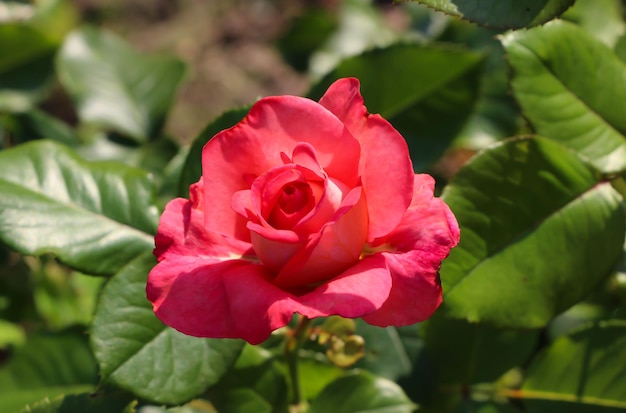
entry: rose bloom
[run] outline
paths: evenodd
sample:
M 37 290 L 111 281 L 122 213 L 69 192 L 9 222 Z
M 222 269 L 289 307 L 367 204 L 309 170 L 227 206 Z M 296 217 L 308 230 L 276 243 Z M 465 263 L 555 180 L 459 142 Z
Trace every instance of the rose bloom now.
M 222 338 L 241 338 L 253 344 L 264 341 L 272 331 L 287 324 L 295 312 L 310 318 L 334 315 L 362 319 L 375 326 L 406 325 L 426 320 L 443 301 L 438 272 L 441 262 L 459 241 L 459 226 L 446 204 L 433 196 L 434 180 L 428 175 L 414 173 L 405 140 L 384 118 L 367 112 L 355 78 L 338 79 L 318 102 L 296 96 L 274 96 L 259 100 L 240 123 L 215 135 L 202 149 L 203 177 L 190 188 L 190 200 L 178 198 L 168 203 L 159 224 L 154 253 L 159 261 L 148 277 L 147 295 L 162 322 L 190 336 Z

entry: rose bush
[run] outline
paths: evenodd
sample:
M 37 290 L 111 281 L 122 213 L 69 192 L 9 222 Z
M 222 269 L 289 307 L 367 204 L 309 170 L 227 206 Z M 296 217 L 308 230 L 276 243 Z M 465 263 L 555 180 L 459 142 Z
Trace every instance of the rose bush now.
M 155 254 L 159 261 L 148 277 L 147 294 L 159 319 L 180 331 L 193 336 L 242 338 L 253 344 L 264 341 L 272 331 L 287 324 L 295 312 L 307 317 L 335 315 L 351 318 L 360 317 L 374 326 L 405 325 L 425 320 L 435 311 L 442 299 L 437 269 L 459 239 L 459 229 L 453 214 L 441 200 L 433 197 L 434 181 L 429 175 L 414 174 L 405 139 L 384 119 L 366 111 L 356 78 L 337 80 L 318 102 L 294 96 L 267 97 L 258 101 L 239 124 L 216 135 L 205 145 L 202 155 L 203 177 L 190 188 L 190 199 L 176 198 L 167 205 L 157 230 Z

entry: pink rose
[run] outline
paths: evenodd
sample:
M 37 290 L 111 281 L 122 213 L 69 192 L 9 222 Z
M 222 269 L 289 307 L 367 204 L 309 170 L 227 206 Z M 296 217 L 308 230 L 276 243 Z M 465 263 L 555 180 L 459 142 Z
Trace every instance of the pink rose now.
M 264 341 L 272 331 L 287 324 L 295 312 L 310 318 L 335 315 L 351 318 L 359 317 L 376 326 L 407 325 L 427 319 L 443 300 L 438 275 L 439 264 L 459 241 L 459 229 L 453 214 L 441 200 L 433 197 L 434 181 L 429 175 L 414 174 L 405 139 L 384 119 L 366 111 L 356 78 L 335 81 L 318 103 L 305 98 L 290 96 L 267 97 L 258 101 L 239 124 L 216 135 L 203 147 L 203 177 L 190 188 L 190 199 L 175 198 L 166 207 L 159 224 L 155 251 L 158 263 L 148 277 L 147 295 L 161 321 L 186 334 L 202 337 L 242 338 L 254 344 Z

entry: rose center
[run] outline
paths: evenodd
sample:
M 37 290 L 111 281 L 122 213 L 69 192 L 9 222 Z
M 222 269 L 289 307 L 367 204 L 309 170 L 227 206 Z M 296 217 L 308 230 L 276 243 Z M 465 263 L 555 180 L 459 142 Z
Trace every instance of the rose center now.
M 268 218 L 268 223 L 277 229 L 291 229 L 295 225 L 315 207 L 315 197 L 309 183 L 300 181 L 286 183 L 280 190 L 274 205 Z
M 307 185 L 303 183 L 293 183 L 285 186 L 282 190 L 282 192 L 278 201 L 278 205 L 283 212 L 290 214 L 301 210 L 309 203 L 309 191 L 306 191 Z

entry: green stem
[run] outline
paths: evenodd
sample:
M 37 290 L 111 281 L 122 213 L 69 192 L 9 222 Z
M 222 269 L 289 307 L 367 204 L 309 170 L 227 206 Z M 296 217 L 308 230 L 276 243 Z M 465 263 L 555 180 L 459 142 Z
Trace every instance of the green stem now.
M 301 316 L 295 329 L 287 338 L 285 345 L 285 356 L 291 381 L 292 393 L 291 413 L 300 413 L 304 412 L 304 407 L 302 399 L 298 370 L 298 354 L 301 347 L 308 337 L 308 329 L 311 319 Z

